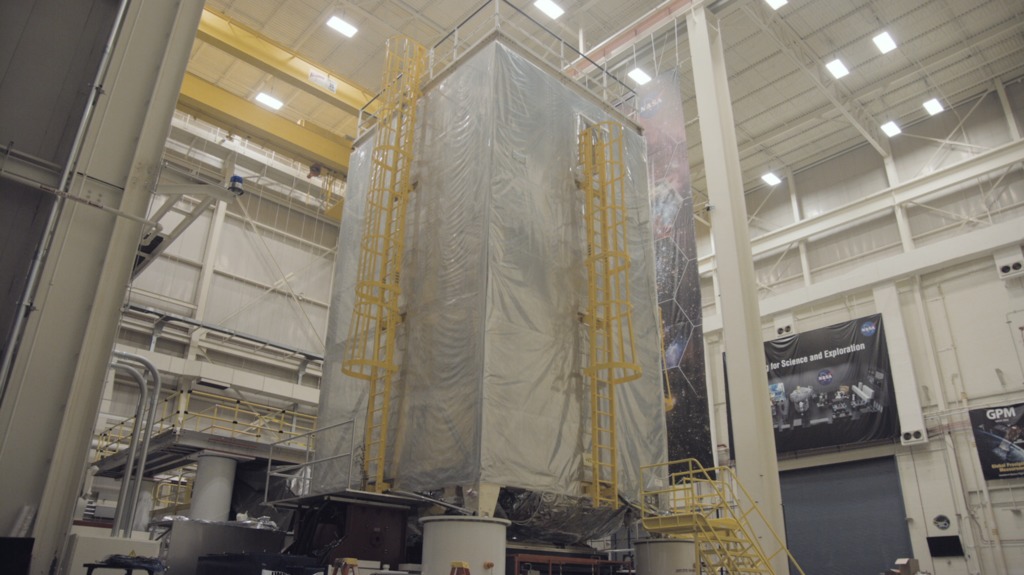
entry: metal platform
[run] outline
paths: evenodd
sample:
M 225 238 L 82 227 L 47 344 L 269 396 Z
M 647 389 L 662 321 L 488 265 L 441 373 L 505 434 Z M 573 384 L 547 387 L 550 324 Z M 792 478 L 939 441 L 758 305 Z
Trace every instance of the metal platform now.
M 236 437 L 232 437 L 183 429 L 169 429 L 152 437 L 146 457 L 146 475 L 150 476 L 174 470 L 195 461 L 196 454 L 206 451 L 211 451 L 248 460 L 269 461 L 272 444 Z M 98 460 L 95 464 L 99 469 L 97 476 L 120 478 L 124 473 L 127 449 Z M 288 464 L 297 464 L 306 461 L 307 453 L 305 449 L 283 447 L 278 445 L 274 447 L 273 461 Z

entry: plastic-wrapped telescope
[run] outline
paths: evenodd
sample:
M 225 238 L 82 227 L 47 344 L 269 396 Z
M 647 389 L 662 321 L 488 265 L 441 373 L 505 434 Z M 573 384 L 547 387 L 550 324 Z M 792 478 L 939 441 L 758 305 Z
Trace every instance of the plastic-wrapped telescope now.
M 640 131 L 630 121 L 496 35 L 461 58 L 441 76 L 424 85 L 415 119 L 411 190 L 404 226 L 398 322 L 394 324 L 396 370 L 387 407 L 382 477 L 390 489 L 459 499 L 460 504 L 510 519 L 521 533 L 558 541 L 576 541 L 610 527 L 621 512 L 612 501 L 637 499 L 640 465 L 666 460 L 666 429 L 663 406 L 660 343 L 645 147 Z M 367 432 L 379 437 L 379 420 L 366 424 L 372 386 L 341 371 L 354 336 L 351 327 L 368 209 L 367 200 L 379 128 L 357 139 L 352 156 L 333 287 L 316 456 L 311 489 L 319 494 L 376 484 L 380 447 L 364 440 Z M 605 198 L 587 193 L 587 160 L 613 188 Z M 593 368 L 607 350 L 625 357 L 604 358 L 617 365 L 601 370 Z M 613 380 L 599 399 L 593 398 L 594 379 Z M 384 131 L 394 147 L 398 126 Z M 608 410 L 608 387 L 616 405 Z

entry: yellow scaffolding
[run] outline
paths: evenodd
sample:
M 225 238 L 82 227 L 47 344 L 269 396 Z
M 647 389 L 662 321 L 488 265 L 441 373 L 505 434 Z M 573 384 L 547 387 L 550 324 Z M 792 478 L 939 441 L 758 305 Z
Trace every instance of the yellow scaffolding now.
M 420 81 L 426 65 L 426 50 L 408 38 L 392 38 L 388 43 L 385 70 L 377 120 L 377 130 L 366 202 L 364 229 L 361 241 L 355 301 L 342 368 L 343 373 L 369 383 L 369 397 L 366 416 L 362 461 L 364 488 L 378 492 L 386 491 L 385 471 L 392 382 L 398 371 L 396 356 L 396 331 L 400 322 L 400 280 L 405 239 L 405 225 L 408 200 L 413 187 L 411 181 L 417 102 L 421 94 Z
M 646 531 L 695 541 L 698 563 L 706 568 L 699 572 L 727 574 L 776 575 L 770 563 L 778 556 L 784 556 L 795 572 L 805 574 L 729 466 L 706 469 L 694 458 L 680 461 L 645 466 L 641 467 L 641 500 L 644 504 L 642 522 Z M 768 534 L 763 543 L 755 536 L 754 527 L 755 522 Z
M 630 265 L 627 238 L 627 214 L 624 185 L 626 176 L 622 125 L 606 122 L 583 128 L 579 138 L 579 153 L 582 170 L 581 186 L 585 196 L 584 217 L 586 225 L 587 249 L 586 263 L 588 284 L 587 310 L 583 320 L 587 327 L 589 351 L 583 372 L 589 384 L 591 436 L 590 476 L 583 478 L 595 507 L 618 508 L 618 472 L 615 403 L 615 385 L 641 378 L 642 370 L 636 361 L 632 330 L 629 281 Z

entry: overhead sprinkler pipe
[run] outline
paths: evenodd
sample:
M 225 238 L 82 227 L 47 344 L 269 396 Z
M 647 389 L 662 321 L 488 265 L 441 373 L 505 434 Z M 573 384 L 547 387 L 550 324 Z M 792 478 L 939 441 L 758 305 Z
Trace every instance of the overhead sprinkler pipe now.
M 130 536 L 132 523 L 144 476 L 145 466 L 154 424 L 156 420 L 156 411 L 160 396 L 162 383 L 159 372 L 152 362 L 140 355 L 114 350 L 113 356 L 127 362 L 140 364 L 148 371 L 153 381 L 153 389 L 150 398 L 150 405 L 143 434 L 141 455 L 136 473 L 137 479 L 133 486 L 133 492 L 128 503 L 128 515 L 122 517 L 123 526 L 122 531 L 125 537 Z
M 145 378 L 141 372 L 129 365 L 114 361 L 111 365 L 113 369 L 121 371 L 131 376 L 139 388 L 139 397 L 135 413 L 135 419 L 129 444 L 129 449 L 124 472 L 120 486 L 115 514 L 110 536 L 117 537 L 119 527 L 123 519 L 129 485 L 131 482 L 132 470 L 135 463 L 140 435 L 141 422 L 143 418 L 148 396 L 148 391 Z M 135 480 L 140 481 L 141 477 Z

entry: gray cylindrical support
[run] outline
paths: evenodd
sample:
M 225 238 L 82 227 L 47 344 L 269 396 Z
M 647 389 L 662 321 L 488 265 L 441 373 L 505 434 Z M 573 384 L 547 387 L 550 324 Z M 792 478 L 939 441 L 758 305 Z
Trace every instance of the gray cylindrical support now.
M 423 556 L 422 561 L 423 575 L 450 575 L 452 562 L 468 562 L 470 574 L 505 575 L 506 528 L 511 523 L 507 520 L 470 516 L 437 516 L 422 518 L 423 532 Z
M 231 458 L 214 455 L 201 455 L 198 460 L 198 466 L 195 481 L 193 486 L 189 517 L 193 519 L 212 521 L 228 521 L 237 461 Z
M 694 541 L 678 539 L 647 539 L 634 542 L 636 575 L 666 575 L 681 574 L 688 575 L 697 573 L 696 564 L 696 551 Z

